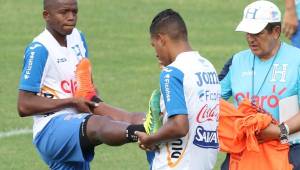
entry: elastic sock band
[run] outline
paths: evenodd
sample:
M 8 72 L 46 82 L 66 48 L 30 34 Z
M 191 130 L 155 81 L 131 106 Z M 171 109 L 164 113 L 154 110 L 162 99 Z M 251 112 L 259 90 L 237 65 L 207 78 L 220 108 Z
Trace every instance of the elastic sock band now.
M 137 142 L 138 140 L 137 134 L 136 136 L 135 133 L 136 131 L 145 132 L 146 132 L 143 124 L 138 124 L 140 125 L 129 125 L 126 130 L 126 136 L 128 144 L 130 142 Z

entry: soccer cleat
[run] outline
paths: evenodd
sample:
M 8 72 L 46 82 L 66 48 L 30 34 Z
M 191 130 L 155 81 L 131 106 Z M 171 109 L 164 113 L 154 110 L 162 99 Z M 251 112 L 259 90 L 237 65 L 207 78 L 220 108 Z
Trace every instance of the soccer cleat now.
M 80 98 L 78 97 L 82 97 L 88 99 L 86 100 L 91 100 L 97 96 L 97 94 L 94 86 L 92 82 L 92 72 L 91 65 L 90 61 L 86 58 L 83 58 L 77 65 L 75 73 L 77 84 L 77 89 L 76 89 L 74 97 Z
M 151 97 L 149 101 L 149 106 L 148 111 L 146 115 L 146 118 L 144 123 L 144 127 L 147 134 L 152 134 L 158 131 L 158 130 L 162 125 L 162 117 L 160 113 L 161 113 L 160 106 L 160 90 L 157 89 L 153 91 Z

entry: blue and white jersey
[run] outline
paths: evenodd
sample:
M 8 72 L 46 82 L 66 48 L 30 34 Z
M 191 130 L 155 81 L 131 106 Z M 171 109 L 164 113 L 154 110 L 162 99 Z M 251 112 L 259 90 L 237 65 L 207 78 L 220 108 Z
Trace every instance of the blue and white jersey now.
M 232 62 L 226 75 L 222 81 L 221 79 L 222 94 L 222 98 L 229 99 L 232 95 L 235 106 L 237 106 L 240 101 L 245 98 L 252 100 L 265 110 L 273 115 L 275 119 L 279 120 L 279 100 L 290 96 L 297 95 L 299 100 L 300 94 L 300 74 L 299 70 L 300 66 L 300 49 L 292 46 L 285 43 L 281 43 L 281 46 L 277 54 L 268 60 L 263 61 L 252 53 L 250 49 L 238 53 L 233 56 Z M 251 71 L 253 67 L 255 71 Z M 252 82 L 254 77 L 254 83 Z
M 206 59 L 200 56 L 198 52 L 191 51 L 181 53 L 177 56 L 175 61 L 163 69 L 160 78 L 160 86 L 162 95 L 161 106 L 162 111 L 164 114 L 164 123 L 170 117 L 181 114 L 185 114 L 188 116 L 189 124 L 189 133 L 184 137 L 176 140 L 165 142 L 160 144 L 160 151 L 155 153 L 155 157 L 153 161 L 152 169 L 159 170 L 206 170 L 213 169 L 217 156 L 219 146 L 217 136 L 217 130 L 219 110 L 219 102 L 221 90 L 216 71 L 212 64 Z
M 78 63 L 83 57 L 87 57 L 88 52 L 85 40 L 82 34 L 74 27 L 72 34 L 67 36 L 67 47 L 62 47 L 51 34 L 51 33 L 46 29 L 34 39 L 32 43 L 26 48 L 24 56 L 24 62 L 23 69 L 20 80 L 19 89 L 35 93 L 40 96 L 55 99 L 72 98 L 76 88 L 75 70 Z M 33 137 L 35 137 L 37 133 L 41 131 L 45 125 L 49 122 L 51 118 L 63 113 L 72 113 L 77 114 L 76 110 L 72 108 L 64 109 L 55 113 L 51 113 L 49 116 L 42 115 L 34 116 Z

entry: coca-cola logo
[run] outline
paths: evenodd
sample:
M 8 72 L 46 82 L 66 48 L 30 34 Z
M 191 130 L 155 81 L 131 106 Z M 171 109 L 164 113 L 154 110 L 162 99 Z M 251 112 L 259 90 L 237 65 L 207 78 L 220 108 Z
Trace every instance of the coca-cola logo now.
M 198 123 L 202 123 L 206 121 L 214 121 L 218 119 L 219 111 L 219 104 L 214 105 L 213 107 L 209 107 L 208 104 L 204 104 L 206 105 L 202 106 L 196 118 L 196 120 Z

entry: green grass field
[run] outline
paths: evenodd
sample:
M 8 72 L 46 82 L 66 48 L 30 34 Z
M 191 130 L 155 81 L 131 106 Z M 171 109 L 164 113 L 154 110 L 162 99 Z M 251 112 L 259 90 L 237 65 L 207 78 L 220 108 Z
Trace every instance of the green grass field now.
M 160 70 L 154 55 L 154 51 L 150 45 L 148 29 L 151 21 L 155 14 L 166 8 L 172 8 L 180 12 L 185 20 L 189 30 L 189 38 L 194 49 L 200 51 L 201 55 L 209 59 L 219 71 L 227 59 L 234 53 L 247 47 L 243 34 L 234 32 L 235 27 L 241 18 L 244 7 L 250 0 L 171 0 L 131 0 L 125 1 L 103 0 L 79 0 L 79 13 L 78 28 L 85 33 L 89 46 L 90 57 L 93 63 L 94 79 L 102 97 L 108 103 L 132 111 L 146 111 L 148 98 L 153 89 L 157 87 Z M 42 0 L 0 0 L 0 50 L 1 54 L 0 61 L 0 116 L 0 170 L 38 170 L 47 169 L 46 165 L 40 159 L 32 144 L 32 133 L 3 137 L 4 132 L 8 132 L 15 129 L 32 128 L 32 118 L 19 118 L 16 110 L 19 78 L 22 67 L 23 53 L 26 45 L 39 33 L 44 29 L 44 22 L 42 18 Z M 102 145 L 96 149 L 96 155 L 91 168 L 97 170 L 139 170 L 148 169 L 144 152 L 138 149 L 137 144 L 130 144 L 120 147 L 110 147 Z M 219 168 L 224 156 L 220 154 L 215 170 Z M 283 1 L 276 1 L 283 9 Z

